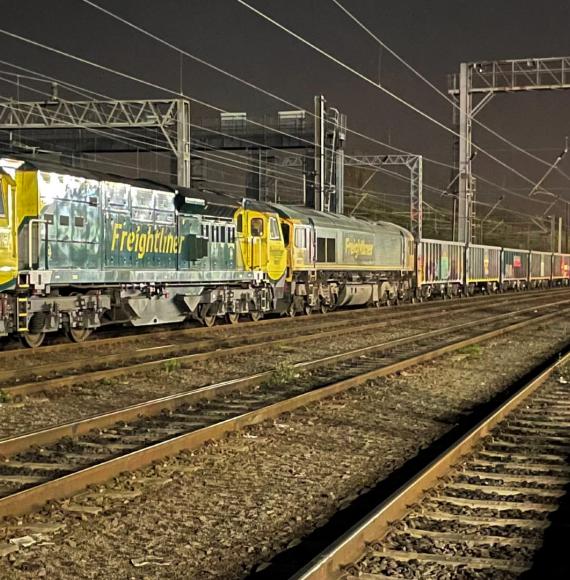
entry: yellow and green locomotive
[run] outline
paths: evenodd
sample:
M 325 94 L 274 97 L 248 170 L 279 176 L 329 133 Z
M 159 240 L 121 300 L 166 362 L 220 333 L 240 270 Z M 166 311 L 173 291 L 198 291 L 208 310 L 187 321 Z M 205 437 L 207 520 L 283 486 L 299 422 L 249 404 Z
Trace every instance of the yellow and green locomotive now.
M 288 256 L 285 295 L 288 299 L 288 313 L 304 312 L 308 313 L 315 309 L 325 311 L 339 307 L 388 304 L 398 299 L 410 296 L 414 286 L 415 256 L 414 238 L 410 232 L 395 224 L 384 222 L 373 223 L 337 214 L 323 213 L 303 207 L 292 207 L 270 204 L 270 208 L 278 213 L 284 234 Z

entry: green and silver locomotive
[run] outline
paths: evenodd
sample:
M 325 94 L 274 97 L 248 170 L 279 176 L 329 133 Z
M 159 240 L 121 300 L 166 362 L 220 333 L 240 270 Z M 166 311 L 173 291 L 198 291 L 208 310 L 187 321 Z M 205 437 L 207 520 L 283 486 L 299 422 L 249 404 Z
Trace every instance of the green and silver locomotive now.
M 25 164 L 1 174 L 0 239 L 0 336 L 19 334 L 28 346 L 40 345 L 46 334 L 63 329 L 76 341 L 84 340 L 92 330 L 105 324 L 125 322 L 138 326 L 182 321 L 194 317 L 209 325 L 218 317 L 228 317 L 233 323 L 240 314 L 258 317 L 274 308 L 274 288 L 259 271 L 244 267 L 241 244 L 236 243 L 236 224 L 234 216 L 241 204 L 222 196 L 202 194 L 198 198 L 189 191 L 173 190 L 150 183 L 112 179 L 100 174 L 34 162 Z

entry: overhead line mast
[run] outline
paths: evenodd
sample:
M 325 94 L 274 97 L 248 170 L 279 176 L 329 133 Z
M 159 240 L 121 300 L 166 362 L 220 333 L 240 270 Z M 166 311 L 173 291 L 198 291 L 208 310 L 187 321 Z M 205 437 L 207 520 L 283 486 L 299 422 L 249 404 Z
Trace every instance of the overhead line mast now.
M 473 119 L 489 102 L 497 93 L 515 93 L 542 90 L 570 89 L 570 57 L 488 61 L 484 62 L 461 63 L 459 73 L 450 77 L 449 94 L 459 102 L 459 107 L 454 107 L 454 115 L 458 115 L 457 124 L 459 128 L 458 157 L 459 172 L 458 189 L 457 237 L 460 242 L 471 243 L 473 234 L 473 205 L 474 181 L 472 169 L 473 151 Z M 477 105 L 473 104 L 477 98 Z

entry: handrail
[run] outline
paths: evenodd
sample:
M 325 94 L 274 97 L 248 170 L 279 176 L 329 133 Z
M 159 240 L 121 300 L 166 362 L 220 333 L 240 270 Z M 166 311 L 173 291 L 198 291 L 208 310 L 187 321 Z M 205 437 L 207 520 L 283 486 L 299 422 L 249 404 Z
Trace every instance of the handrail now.
M 33 270 L 33 225 L 37 223 L 38 225 L 43 223 L 46 227 L 46 234 L 45 238 L 46 244 L 44 267 L 47 267 L 47 227 L 49 224 L 49 222 L 43 219 L 39 218 L 31 218 L 28 223 L 28 262 L 29 270 Z M 38 256 L 38 268 L 39 270 L 40 249 L 41 245 L 40 232 L 38 226 L 37 254 Z

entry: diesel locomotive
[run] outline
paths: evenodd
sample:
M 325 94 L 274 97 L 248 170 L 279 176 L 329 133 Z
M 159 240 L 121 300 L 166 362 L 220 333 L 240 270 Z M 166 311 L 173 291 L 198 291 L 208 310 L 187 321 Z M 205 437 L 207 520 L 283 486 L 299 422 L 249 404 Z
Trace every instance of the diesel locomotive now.
M 354 218 L 250 200 L 237 201 L 223 195 L 162 186 L 152 182 L 128 179 L 36 161 L 2 160 L 0 168 L 0 337 L 17 336 L 29 347 L 40 346 L 48 333 L 63 331 L 74 341 L 85 341 L 94 329 L 111 324 L 152 325 L 196 319 L 209 327 L 221 318 L 235 324 L 242 316 L 257 320 L 269 313 L 292 315 L 347 306 L 388 304 L 401 299 L 423 299 L 435 294 L 443 296 L 554 284 L 568 284 L 570 277 L 570 255 L 531 252 L 432 240 L 415 241 L 408 230 L 387 222 L 372 223 Z
M 293 314 L 304 311 L 388 300 L 409 285 L 414 268 L 413 238 L 407 231 L 392 224 L 371 224 L 353 219 L 247 201 L 239 203 L 219 195 L 195 194 L 191 190 L 173 189 L 146 182 L 114 179 L 106 175 L 38 162 L 28 162 L 1 172 L 0 223 L 0 336 L 19 335 L 26 346 L 40 346 L 46 334 L 63 330 L 75 341 L 84 341 L 94 329 L 109 324 L 128 323 L 136 326 L 180 322 L 193 317 L 210 326 L 220 317 L 234 323 L 243 315 L 255 320 L 270 312 Z

